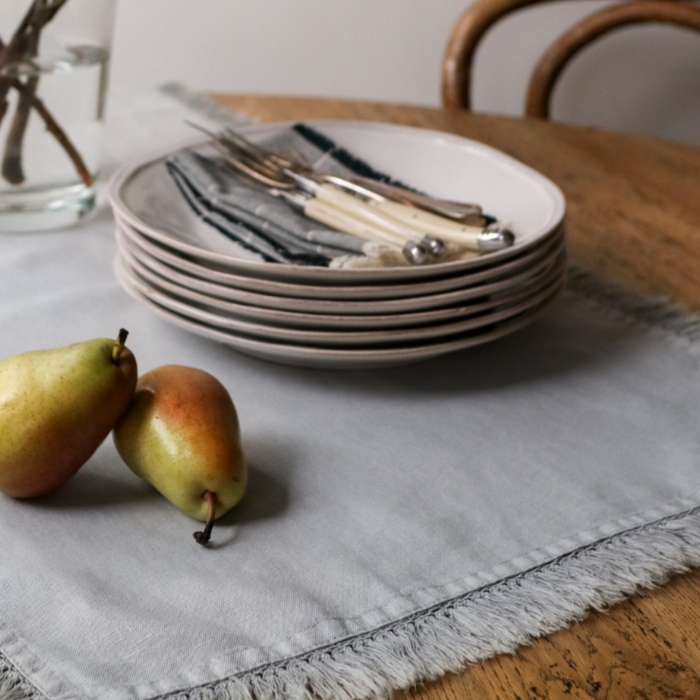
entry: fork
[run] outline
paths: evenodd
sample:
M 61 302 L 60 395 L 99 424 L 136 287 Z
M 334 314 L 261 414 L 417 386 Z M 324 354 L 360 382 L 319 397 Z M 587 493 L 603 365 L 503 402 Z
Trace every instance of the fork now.
M 473 250 L 484 251 L 498 250 L 513 244 L 515 236 L 501 225 L 471 226 L 448 220 L 443 217 L 395 202 L 363 188 L 353 188 L 356 194 L 349 194 L 340 187 L 336 186 L 338 180 L 344 179 L 333 176 L 320 176 L 307 166 L 305 174 L 300 174 L 298 161 L 293 161 L 249 141 L 232 130 L 226 130 L 219 134 L 214 134 L 198 126 L 192 125 L 213 138 L 213 144 L 235 171 L 242 173 L 268 187 L 279 191 L 292 190 L 301 190 L 336 210 L 357 219 L 364 224 L 391 236 L 398 242 L 413 241 L 416 237 L 427 247 L 434 258 L 444 253 L 444 240 L 449 241 Z M 307 214 L 315 219 L 314 213 Z
M 187 124 L 216 139 L 229 140 L 261 161 L 270 160 L 277 165 L 302 173 L 309 174 L 366 197 L 393 201 L 430 212 L 464 224 L 477 224 L 482 218 L 482 208 L 478 205 L 446 200 L 426 195 L 379 180 L 354 174 L 341 177 L 319 172 L 299 155 L 277 153 L 249 140 L 241 134 L 228 127 L 218 134 L 214 134 L 194 123 L 187 121 Z
M 422 264 L 440 259 L 447 253 L 444 243 L 432 236 L 423 234 L 396 221 L 387 221 L 381 216 L 362 206 L 361 201 L 354 196 L 344 195 L 349 198 L 345 207 L 339 207 L 333 201 L 323 200 L 314 196 L 314 191 L 320 186 L 316 182 L 299 175 L 287 176 L 281 170 L 281 166 L 249 155 L 252 148 L 247 148 L 236 156 L 232 155 L 231 149 L 214 134 L 205 132 L 213 138 L 212 145 L 224 156 L 223 167 L 232 169 L 235 176 L 243 176 L 251 187 L 261 187 L 269 194 L 283 199 L 309 217 L 339 231 L 370 241 L 394 248 L 412 264 Z M 295 177 L 301 182 L 296 182 Z
M 262 187 L 267 193 L 282 199 L 309 217 L 333 229 L 370 241 L 394 248 L 401 253 L 412 264 L 423 264 L 432 260 L 437 260 L 445 255 L 446 249 L 442 242 L 430 236 L 425 236 L 420 241 L 416 239 L 416 232 L 407 230 L 392 230 L 373 223 L 318 199 L 305 192 L 286 187 L 275 187 L 272 180 L 266 177 L 263 183 L 259 176 L 251 175 L 234 167 L 234 174 L 248 178 L 252 187 Z M 227 160 L 223 167 L 233 167 Z

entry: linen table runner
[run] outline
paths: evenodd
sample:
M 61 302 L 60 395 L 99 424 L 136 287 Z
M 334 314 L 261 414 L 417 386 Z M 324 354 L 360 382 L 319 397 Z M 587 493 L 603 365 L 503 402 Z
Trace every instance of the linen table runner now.
M 190 535 L 197 525 L 135 476 L 119 460 L 110 438 L 72 480 L 46 497 L 24 502 L 0 496 L 0 698 L 67 700 L 357 698 L 379 695 L 502 651 L 577 619 L 591 606 L 604 606 L 700 561 L 700 442 L 696 414 L 700 399 L 698 322 L 666 304 L 641 300 L 574 270 L 565 296 L 532 327 L 494 343 L 426 362 L 380 371 L 327 371 L 286 367 L 245 356 L 167 324 L 127 296 L 112 277 L 114 223 L 106 210 L 86 227 L 48 234 L 0 237 L 0 357 L 128 330 L 141 373 L 168 362 L 209 370 L 229 389 L 239 412 L 250 475 L 249 494 L 215 527 L 213 548 L 198 547 Z

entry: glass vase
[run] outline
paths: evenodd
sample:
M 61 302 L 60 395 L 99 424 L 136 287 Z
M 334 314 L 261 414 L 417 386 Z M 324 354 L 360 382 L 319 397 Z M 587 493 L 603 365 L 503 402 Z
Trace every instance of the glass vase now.
M 55 229 L 72 225 L 87 215 L 96 203 L 95 181 L 98 175 L 103 125 L 103 114 L 116 0 L 0 0 L 0 220 L 0 232 L 17 232 Z

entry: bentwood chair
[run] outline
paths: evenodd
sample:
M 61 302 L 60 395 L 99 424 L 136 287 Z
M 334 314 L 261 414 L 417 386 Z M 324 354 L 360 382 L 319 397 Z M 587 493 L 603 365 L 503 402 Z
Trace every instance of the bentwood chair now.
M 632 0 L 621 4 L 610 6 L 589 15 L 574 25 L 551 44 L 534 68 L 527 91 L 525 111 L 527 116 L 549 118 L 551 97 L 555 85 L 568 61 L 583 48 L 605 34 L 623 26 L 642 23 L 666 23 L 700 31 L 700 7 L 676 0 Z M 453 28 L 444 56 L 442 68 L 442 101 L 444 107 L 471 109 L 470 95 L 473 58 L 478 44 L 490 28 L 504 16 L 519 9 L 549 0 L 476 0 L 461 16 Z

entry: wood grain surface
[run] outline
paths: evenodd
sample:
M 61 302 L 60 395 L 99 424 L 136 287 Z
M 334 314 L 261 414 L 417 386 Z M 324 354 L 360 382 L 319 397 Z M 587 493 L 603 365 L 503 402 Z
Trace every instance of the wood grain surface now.
M 700 148 L 531 119 L 518 119 L 398 105 L 284 97 L 215 95 L 219 103 L 265 122 L 310 119 L 350 119 L 389 122 L 445 131 L 479 140 L 512 155 L 550 177 L 565 192 L 571 257 L 578 263 L 644 293 L 667 296 L 691 310 L 700 311 Z M 676 577 L 659 589 L 639 594 L 605 612 L 592 612 L 584 621 L 534 641 L 511 655 L 501 655 L 401 694 L 401 700 L 541 700 L 545 699 L 648 700 L 675 698 L 700 699 L 700 573 L 692 572 Z

